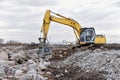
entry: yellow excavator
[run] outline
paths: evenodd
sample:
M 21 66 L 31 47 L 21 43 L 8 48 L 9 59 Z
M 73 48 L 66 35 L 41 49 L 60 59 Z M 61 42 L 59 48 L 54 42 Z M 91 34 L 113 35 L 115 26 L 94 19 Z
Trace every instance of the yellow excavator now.
M 44 16 L 43 22 L 41 30 L 42 36 L 43 34 L 42 38 L 39 38 L 40 44 L 41 42 L 43 46 L 45 46 L 47 39 L 47 37 L 51 21 L 59 23 L 64 25 L 68 25 L 66 26 L 69 27 L 73 28 L 73 30 L 77 40 L 77 44 L 79 45 L 94 44 L 99 44 L 97 45 L 101 44 L 105 44 L 106 42 L 106 37 L 103 35 L 96 35 L 95 30 L 93 27 L 88 28 L 84 27 L 86 28 L 82 28 L 80 24 L 76 21 L 70 18 L 68 18 L 57 13 L 53 12 L 49 10 L 46 10 L 46 12 Z M 47 48 L 46 51 L 48 51 Z

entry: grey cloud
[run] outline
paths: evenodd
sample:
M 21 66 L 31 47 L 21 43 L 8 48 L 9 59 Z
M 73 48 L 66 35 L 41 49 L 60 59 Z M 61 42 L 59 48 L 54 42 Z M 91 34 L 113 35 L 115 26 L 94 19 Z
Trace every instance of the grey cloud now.
M 120 1 L 117 1 L 117 2 L 110 4 L 113 6 L 120 7 Z
M 30 13 L 31 11 L 32 10 L 28 7 L 22 6 L 13 6 L 3 5 L 5 6 L 0 6 L 0 10 L 2 13 L 2 11 L 7 13 L 11 13 L 13 14 L 16 13 L 14 14 L 18 13 L 16 14 L 25 13 Z M 8 7 L 9 7 L 9 8 L 8 9 Z
M 8 15 L 12 14 L 12 15 L 16 14 L 20 14 L 20 15 L 24 14 L 28 14 L 35 13 L 37 11 L 36 8 L 32 9 L 31 7 L 24 5 L 17 5 L 10 3 L 8 4 L 10 5 L 6 4 L 0 4 L 0 14 L 4 14 L 2 15 L 8 14 Z M 7 1 L 6 0 L 6 2 L 7 2 Z M 18 0 L 18 2 L 19 2 L 19 1 Z
M 7 8 L 6 6 L 2 6 L 2 8 L 0 5 L 0 15 L 1 19 L 0 17 L 0 22 L 8 23 L 5 25 L 0 25 L 0 29 L 27 29 L 31 28 L 32 30 L 36 30 L 39 28 L 36 29 L 36 25 L 37 27 L 40 26 L 40 22 L 41 16 L 40 18 L 41 14 L 41 11 L 33 11 L 28 7 L 24 8 L 24 6 L 20 7 L 20 6 L 13 8 L 15 7 L 11 7 Z
M 99 24 L 100 25 L 102 21 L 103 25 L 104 23 L 109 24 L 113 24 L 111 23 L 115 24 L 114 23 L 118 25 L 119 24 L 116 20 L 116 23 L 112 21 L 117 19 L 115 19 L 115 16 L 120 15 L 118 13 L 120 12 L 110 10 L 106 10 L 94 8 L 86 8 L 82 7 L 84 8 L 77 10 L 77 12 L 70 10 L 65 13 L 70 13 L 72 18 L 79 22 L 81 25 L 81 23 L 94 25 L 95 24 Z M 109 19 L 110 18 L 112 19 Z
M 95 24 L 97 29 L 100 30 L 108 31 L 111 30 L 115 31 L 115 30 L 119 29 L 119 26 L 117 25 L 120 25 L 120 23 L 114 22 L 109 22 L 103 21 L 105 22 L 100 23 L 102 22 L 98 23 Z
M 12 22 L 12 23 L 19 22 L 17 23 L 22 22 L 34 22 L 40 20 L 41 16 L 40 18 L 41 13 L 37 12 L 39 13 L 32 13 L 26 14 L 28 13 L 24 14 L 23 13 L 19 14 L 6 15 L 2 14 L 4 15 L 0 15 L 1 16 L 1 20 L 4 21 L 10 21 L 7 23 Z
M 87 9 L 79 10 L 79 12 L 76 13 L 75 12 L 72 12 L 74 16 L 76 16 L 76 18 L 78 18 L 80 20 L 82 19 L 82 20 L 85 20 L 85 21 L 94 21 L 94 20 L 100 20 L 105 18 L 111 15 L 111 14 L 113 14 L 113 12 L 110 12 L 110 11 L 105 11 L 101 9 L 87 8 Z M 77 15 L 77 16 L 76 15 Z
M 33 28 L 35 28 L 40 26 L 40 22 L 39 17 L 40 19 L 39 15 L 31 15 L 23 16 L 25 15 L 21 16 L 17 16 L 17 15 L 12 16 L 14 15 L 10 16 L 12 15 L 5 17 L 2 18 L 2 22 L 3 21 L 8 24 L 0 26 L 0 28 L 7 29 L 31 29 L 34 30 L 32 29 L 36 30 Z
M 120 25 L 119 12 L 110 10 L 109 9 L 107 10 L 103 9 L 105 10 L 100 9 L 96 10 L 98 9 L 86 8 L 82 7 L 82 8 L 76 11 L 76 12 L 71 10 L 67 11 L 64 11 L 64 13 L 70 13 L 70 16 L 66 16 L 70 18 L 71 17 L 75 20 L 79 22 L 82 26 L 83 27 L 94 27 L 96 31 L 97 35 L 99 33 L 105 34 L 107 38 L 108 42 L 113 42 L 115 41 L 118 42 L 120 41 L 116 41 L 114 36 L 114 41 L 111 41 L 109 41 L 113 39 L 111 38 L 110 38 L 109 34 L 112 29 L 113 31 L 114 32 L 110 34 L 112 34 L 118 30 L 120 29 L 119 26 Z M 116 32 L 115 34 L 117 34 Z
M 42 12 L 39 8 L 38 10 L 36 9 L 32 9 L 31 7 L 23 5 L 23 7 L 21 1 L 22 2 L 25 2 L 23 1 L 27 2 L 28 1 L 32 3 L 33 0 L 22 0 L 18 1 L 14 0 L 5 0 L 2 2 L 8 2 L 10 3 L 8 4 L 10 5 L 0 3 L 1 4 L 0 7 L 0 15 L 1 19 L 0 17 L 0 22 L 8 23 L 5 25 L 0 25 L 0 29 L 24 29 L 28 30 L 27 29 L 37 30 L 39 29 L 35 27 L 40 27 L 41 23 L 40 25 L 41 22 L 40 22 L 42 18 L 41 17 L 41 12 Z M 43 4 L 46 2 L 43 0 L 41 0 L 39 4 Z M 15 5 L 11 3 L 10 2 L 16 3 L 16 4 L 20 4 L 22 5 Z M 28 4 L 30 5 L 29 2 Z M 55 0 L 51 0 L 53 1 Z M 36 3 L 38 3 L 37 1 Z M 49 4 L 48 2 L 47 4 Z M 51 6 L 51 3 L 50 4 Z M 43 14 L 42 15 L 43 17 Z
M 32 11 L 31 9 L 22 7 L 19 7 L 11 9 L 10 10 L 11 6 L 8 10 L 4 8 L 2 9 L 4 10 L 0 10 L 0 22 L 8 23 L 5 25 L 0 25 L 0 30 L 19 30 L 14 32 L 15 31 L 8 32 L 10 31 L 1 32 L 0 36 L 5 36 L 5 40 L 18 40 L 24 42 L 29 42 L 33 41 L 38 42 L 39 33 L 37 33 L 41 30 L 39 30 L 41 25 L 40 23 L 41 19 L 40 21 L 41 17 L 41 11 Z
M 1 2 L 5 0 L 0 0 L 0 2 Z
M 22 42 L 29 42 L 27 43 L 31 42 L 35 42 L 33 41 L 38 42 L 39 33 L 33 30 L 34 31 L 30 31 L 22 30 L 21 31 L 13 32 L 7 32 L 3 35 L 5 35 L 5 39 L 6 41 L 13 40 L 19 41 Z
M 28 31 L 26 30 L 31 31 L 33 30 L 38 31 L 39 28 L 40 30 L 40 24 L 38 23 L 28 23 L 20 25 L 16 23 L 15 23 L 13 24 L 12 24 L 8 26 L 1 26 L 0 29 L 7 30 L 16 30 L 16 29 L 21 30 L 25 30 Z
M 107 37 L 107 42 L 110 43 L 120 43 L 120 34 L 113 35 L 112 33 L 110 34 L 109 34 L 105 37 Z
M 81 24 L 81 23 L 88 24 L 89 24 L 93 22 L 98 21 L 96 22 L 103 20 L 111 15 L 115 13 L 116 12 L 108 11 L 103 11 L 102 9 L 98 9 L 90 8 L 81 7 L 80 9 L 77 9 L 77 13 L 75 9 L 74 11 L 70 9 L 71 10 L 66 10 L 62 11 L 65 13 L 65 15 L 63 14 L 65 16 L 66 14 L 67 17 L 71 18 L 77 21 Z M 68 16 L 67 16 L 66 13 L 67 14 L 68 12 Z
M 13 4 L 20 5 L 33 6 L 33 7 L 40 6 L 51 6 L 59 4 L 58 3 L 58 1 L 54 0 L 18 0 L 20 1 L 14 0 L 5 0 L 3 1 L 7 1 Z

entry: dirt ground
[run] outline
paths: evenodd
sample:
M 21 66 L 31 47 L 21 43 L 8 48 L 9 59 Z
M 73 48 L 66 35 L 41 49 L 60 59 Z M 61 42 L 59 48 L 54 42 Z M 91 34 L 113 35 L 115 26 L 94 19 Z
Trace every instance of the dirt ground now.
M 70 66 L 66 66 L 66 67 L 57 68 L 49 67 L 49 69 L 50 69 L 52 73 L 51 77 L 49 77 L 49 80 L 106 80 L 102 73 L 98 71 L 88 71 L 88 72 L 81 70 L 81 68 L 77 66 L 77 67 Z

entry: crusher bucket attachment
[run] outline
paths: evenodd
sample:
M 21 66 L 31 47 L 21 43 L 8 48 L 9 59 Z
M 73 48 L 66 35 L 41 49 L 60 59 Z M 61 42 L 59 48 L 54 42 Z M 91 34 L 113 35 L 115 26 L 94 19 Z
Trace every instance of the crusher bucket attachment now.
M 52 46 L 51 48 L 49 43 L 44 43 L 43 39 L 42 41 L 43 38 L 39 38 L 40 43 L 39 46 L 38 55 L 43 58 L 44 58 L 49 55 L 51 55 L 52 51 Z

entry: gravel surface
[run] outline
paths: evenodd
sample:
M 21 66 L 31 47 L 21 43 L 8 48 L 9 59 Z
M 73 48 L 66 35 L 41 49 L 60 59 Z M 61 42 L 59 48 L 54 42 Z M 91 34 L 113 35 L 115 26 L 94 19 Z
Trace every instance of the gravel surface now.
M 57 61 L 52 61 L 51 63 L 53 67 L 59 68 L 67 66 L 71 66 L 74 67 L 79 66 L 81 70 L 85 71 L 86 72 L 96 71 L 100 73 L 108 80 L 120 80 L 120 50 L 106 50 L 97 49 L 93 50 L 88 50 L 80 52 L 75 52 L 77 53 L 73 54 L 67 58 L 63 60 Z

